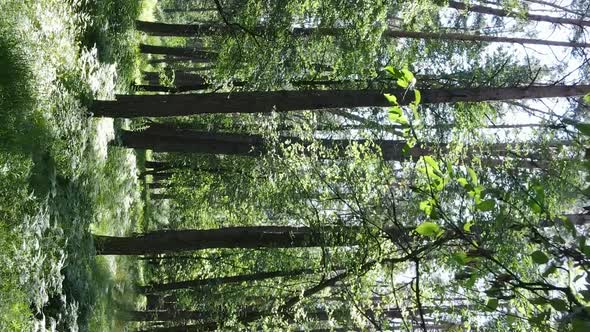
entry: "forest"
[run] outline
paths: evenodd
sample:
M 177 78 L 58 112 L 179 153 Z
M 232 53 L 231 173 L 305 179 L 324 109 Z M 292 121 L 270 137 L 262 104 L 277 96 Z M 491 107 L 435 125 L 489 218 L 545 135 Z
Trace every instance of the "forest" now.
M 590 119 L 590 0 L 0 0 L 0 331 L 75 331 L 184 332 L 207 331 L 461 331 L 590 332 Z

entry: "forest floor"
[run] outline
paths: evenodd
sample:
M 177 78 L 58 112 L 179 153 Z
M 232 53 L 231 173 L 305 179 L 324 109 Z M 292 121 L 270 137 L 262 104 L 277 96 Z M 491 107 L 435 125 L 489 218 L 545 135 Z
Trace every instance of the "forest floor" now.
M 137 172 L 143 158 L 132 151 L 111 145 L 116 138 L 116 130 L 130 125 L 126 121 L 90 117 L 86 110 L 92 99 L 112 99 L 115 93 L 125 92 L 137 70 L 137 56 L 132 45 L 139 38 L 131 28 L 134 19 L 149 7 L 152 1 L 90 0 L 0 0 L 0 43 L 15 46 L 12 54 L 0 53 L 0 76 L 10 77 L 10 70 L 16 68 L 14 82 L 0 82 L 0 217 L 0 331 L 123 331 L 122 322 L 116 319 L 118 309 L 133 307 L 139 301 L 133 290 L 133 283 L 141 281 L 141 266 L 125 257 L 96 257 L 91 234 L 125 235 L 142 229 L 144 207 Z M 21 60 L 26 64 L 27 71 L 13 64 Z

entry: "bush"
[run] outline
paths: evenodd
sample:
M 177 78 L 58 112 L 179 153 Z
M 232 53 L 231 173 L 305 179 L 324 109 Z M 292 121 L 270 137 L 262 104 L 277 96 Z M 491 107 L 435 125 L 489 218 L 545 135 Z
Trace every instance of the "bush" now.
M 0 21 L 0 151 L 19 152 L 29 152 L 35 140 L 32 137 L 35 121 L 33 115 L 35 106 L 34 91 L 31 85 L 32 81 L 32 75 L 25 52 L 21 48 L 16 39 L 7 28 L 2 27 Z

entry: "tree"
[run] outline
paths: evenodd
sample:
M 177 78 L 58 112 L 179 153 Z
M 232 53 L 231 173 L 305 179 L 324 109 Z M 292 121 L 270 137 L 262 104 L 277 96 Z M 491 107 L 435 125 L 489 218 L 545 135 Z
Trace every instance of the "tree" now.
M 333 228 L 327 227 L 320 230 L 314 230 L 308 227 L 270 226 L 259 226 L 255 227 L 237 227 L 202 230 L 159 231 L 131 237 L 116 237 L 95 235 L 94 239 L 97 255 L 139 255 L 164 253 L 213 248 L 281 248 L 312 247 L 338 245 L 354 245 L 354 228 L 350 229 L 342 228 Z
M 342 108 L 367 107 L 388 107 L 388 101 L 383 99 L 383 91 L 354 91 L 337 90 L 333 91 L 286 91 L 217 93 L 174 95 L 118 95 L 116 101 L 95 101 L 90 109 L 95 116 L 124 117 L 131 118 L 144 116 L 157 117 L 182 116 L 195 114 L 218 113 L 265 113 L 274 111 L 280 112 Z M 541 86 L 498 88 L 493 89 L 485 88 L 474 88 L 428 89 L 420 91 L 422 104 L 493 101 L 517 99 L 525 99 L 578 96 L 583 95 L 590 90 L 590 85 L 574 85 L 572 86 Z M 387 92 L 396 97 L 400 105 L 407 105 L 414 101 L 412 93 L 402 89 L 393 89 Z
M 146 285 L 141 287 L 140 290 L 144 293 L 162 292 L 165 291 L 187 288 L 196 288 L 206 286 L 210 287 L 230 283 L 237 283 L 257 281 L 281 277 L 286 278 L 290 278 L 306 274 L 314 273 L 314 270 L 310 269 L 297 269 L 299 270 L 283 271 L 261 272 L 248 274 L 214 278 L 210 278 L 164 283 Z
M 447 6 L 459 10 L 466 10 L 472 12 L 497 16 L 518 18 L 522 15 L 518 12 L 477 5 L 467 4 L 457 1 L 449 1 Z M 579 26 L 590 26 L 590 22 L 583 19 L 575 19 L 533 14 L 528 13 L 524 13 L 523 18 L 530 21 L 546 22 L 556 24 L 565 24 Z M 535 1 L 537 2 L 545 4 L 543 1 Z
M 429 32 L 415 31 L 393 30 L 385 30 L 382 35 L 385 38 L 401 38 L 426 39 L 452 41 L 491 42 L 540 45 L 566 47 L 580 47 L 585 48 L 590 47 L 590 44 L 581 42 L 571 42 L 524 38 L 492 36 L 486 35 L 474 35 L 458 33 L 442 32 Z M 228 34 L 231 32 L 235 32 L 235 28 L 230 26 L 217 24 L 196 24 L 190 25 L 161 23 L 141 21 L 136 21 L 136 28 L 151 35 L 162 36 L 182 36 L 186 37 L 215 35 L 220 34 Z M 336 36 L 345 35 L 346 30 L 342 28 L 297 28 L 291 30 L 292 36 L 309 36 L 313 35 L 328 36 Z M 253 33 L 261 35 L 269 33 L 266 28 L 255 28 Z

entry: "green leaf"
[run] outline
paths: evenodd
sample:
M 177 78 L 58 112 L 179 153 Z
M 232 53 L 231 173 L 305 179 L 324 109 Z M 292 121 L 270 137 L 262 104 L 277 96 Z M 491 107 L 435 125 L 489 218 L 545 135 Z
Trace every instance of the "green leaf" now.
M 397 106 L 400 104 L 397 101 L 397 97 L 394 95 L 386 93 L 387 94 L 384 94 L 385 97 L 392 105 Z
M 567 302 L 561 299 L 556 298 L 550 300 L 550 304 L 555 310 L 563 312 L 568 310 L 568 306 Z
M 583 101 L 587 104 L 590 104 L 590 93 L 588 94 L 587 94 L 583 97 Z
M 498 302 L 499 302 L 497 298 L 492 298 L 488 300 L 486 304 L 486 310 L 489 311 L 495 311 L 498 306 Z
M 432 211 L 433 205 L 431 200 L 424 200 L 426 201 L 421 201 L 419 205 L 419 209 L 423 211 L 428 215 L 430 215 Z
M 466 178 L 460 177 L 462 178 L 457 178 L 457 182 L 462 186 L 464 187 L 468 185 L 468 182 Z
M 543 252 L 539 250 L 536 251 L 531 254 L 531 256 L 532 260 L 537 264 L 546 264 L 549 260 L 548 256 Z
M 399 70 L 395 68 L 392 66 L 387 66 L 383 69 L 386 71 L 390 74 L 393 78 L 398 79 L 403 77 L 403 73 Z
M 578 131 L 580 131 L 580 133 L 586 136 L 590 136 L 590 123 L 576 123 L 575 126 Z
M 419 234 L 425 236 L 434 236 L 438 234 L 441 229 L 440 229 L 439 225 L 436 224 L 431 222 L 425 222 L 416 227 L 416 232 Z
M 535 200 L 531 200 L 528 202 L 528 206 L 532 209 L 533 212 L 537 214 L 541 214 L 542 212 L 542 208 Z
M 476 205 L 476 208 L 481 211 L 490 211 L 494 209 L 495 205 L 495 201 L 491 199 L 489 200 L 487 200 L 483 201 Z
M 408 121 L 406 117 L 402 115 L 399 115 L 394 112 L 390 112 L 389 115 L 389 120 L 394 123 L 398 123 L 403 125 L 407 125 L 408 123 Z
M 418 89 L 414 90 L 415 97 L 414 104 L 418 105 L 419 103 L 420 105 L 421 99 L 421 94 Z
M 397 84 L 401 87 L 403 88 L 407 88 L 409 86 L 409 82 L 404 79 L 405 78 L 401 78 L 397 80 Z
M 464 224 L 463 229 L 466 232 L 470 232 L 471 230 L 472 225 L 473 227 L 474 222 L 472 221 L 468 221 L 468 222 Z
M 473 169 L 471 168 L 467 168 L 467 171 L 471 179 L 472 184 L 477 185 L 478 181 L 477 175 Z
M 455 261 L 461 265 L 465 265 L 471 261 L 472 259 L 464 252 L 460 252 L 453 254 L 453 256 L 452 256 Z
M 401 71 L 403 75 L 403 78 L 408 82 L 412 82 L 410 81 L 414 80 L 414 77 L 413 73 L 406 68 L 403 68 Z
M 404 156 L 408 156 L 412 147 L 411 148 L 410 144 L 406 143 L 402 148 L 402 153 Z
M 533 186 L 533 189 L 535 193 L 535 198 L 539 203 L 544 204 L 545 198 L 545 194 L 543 186 L 538 184 Z
M 389 109 L 389 113 L 390 115 L 395 114 L 393 115 L 403 116 L 403 111 L 401 107 L 399 106 L 394 106 Z
M 438 163 L 430 156 L 423 156 L 423 159 L 425 163 L 429 165 L 432 169 L 441 173 L 440 170 Z

